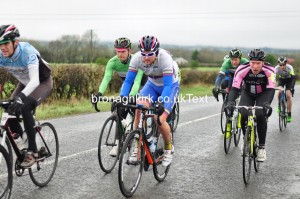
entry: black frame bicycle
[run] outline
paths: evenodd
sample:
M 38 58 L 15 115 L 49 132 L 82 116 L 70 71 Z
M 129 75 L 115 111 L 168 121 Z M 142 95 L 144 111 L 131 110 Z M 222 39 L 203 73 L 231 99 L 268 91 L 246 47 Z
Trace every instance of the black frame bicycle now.
M 27 148 L 20 150 L 14 140 L 13 133 L 9 127 L 8 120 L 18 120 L 20 123 L 22 119 L 15 116 L 7 113 L 7 109 L 12 103 L 8 101 L 0 102 L 0 107 L 5 110 L 2 115 L 0 130 L 2 140 L 1 141 L 1 145 L 8 149 L 9 156 L 11 162 L 13 162 L 13 156 L 12 149 L 16 155 L 16 159 L 14 167 L 15 172 L 18 177 L 21 177 L 26 169 L 28 169 L 29 174 L 31 179 L 35 185 L 41 187 L 46 186 L 50 182 L 54 175 L 55 171 L 57 167 L 59 152 L 59 145 L 57 133 L 54 127 L 51 123 L 46 122 L 41 124 L 37 121 L 36 122 L 35 131 L 36 129 L 36 142 L 38 150 L 38 157 L 33 165 L 29 168 L 25 168 L 21 167 L 21 164 L 24 160 Z
M 111 102 L 112 104 L 112 109 L 111 107 L 112 115 L 108 118 L 107 118 L 102 127 L 101 132 L 99 137 L 98 148 L 98 159 L 100 167 L 105 173 L 110 173 L 114 168 L 119 158 L 120 152 L 121 150 L 126 137 L 125 131 L 126 127 L 124 128 L 120 119 L 121 118 L 120 113 L 121 115 L 120 110 L 123 108 L 127 108 L 126 105 L 117 105 L 117 100 L 115 100 L 107 98 L 100 98 L 99 101 L 107 102 Z M 111 151 L 112 147 L 116 146 L 116 136 L 118 133 L 119 137 L 119 144 L 118 151 L 116 156 L 112 156 L 108 153 Z M 133 120 L 129 123 L 131 131 L 133 127 Z M 132 120 L 134 117 L 134 113 L 129 110 L 129 114 L 131 114 L 132 118 Z M 99 111 L 100 111 L 97 106 L 97 104 L 95 104 L 95 109 Z

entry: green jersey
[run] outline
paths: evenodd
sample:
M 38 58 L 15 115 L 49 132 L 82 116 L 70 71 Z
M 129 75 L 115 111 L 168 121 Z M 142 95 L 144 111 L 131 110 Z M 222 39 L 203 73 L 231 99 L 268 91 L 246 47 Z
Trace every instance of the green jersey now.
M 103 94 L 104 94 L 107 88 L 109 83 L 111 80 L 113 76 L 113 72 L 116 71 L 117 73 L 122 79 L 124 81 L 125 78 L 129 67 L 129 61 L 127 64 L 123 64 L 118 58 L 117 55 L 116 55 L 108 61 L 108 62 L 105 69 L 105 73 L 102 81 L 99 87 L 99 92 Z M 131 89 L 131 91 L 129 95 L 132 96 L 136 95 L 138 92 L 142 81 L 143 75 L 143 71 L 140 70 L 139 69 L 133 85 Z
M 231 63 L 231 60 L 229 59 L 225 59 L 221 67 L 220 72 L 221 73 L 225 74 L 229 69 L 237 69 L 233 67 Z M 240 65 L 241 65 L 245 63 L 249 62 L 249 60 L 245 58 L 241 58 Z

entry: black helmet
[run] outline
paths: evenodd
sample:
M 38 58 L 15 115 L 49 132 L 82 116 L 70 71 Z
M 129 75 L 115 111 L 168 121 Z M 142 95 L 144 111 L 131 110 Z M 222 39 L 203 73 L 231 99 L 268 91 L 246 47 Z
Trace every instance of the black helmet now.
M 288 63 L 287 62 L 287 58 L 283 56 L 282 56 L 278 58 L 278 64 L 281 65 Z
M 229 56 L 231 58 L 241 58 L 242 56 L 242 51 L 238 49 L 232 49 L 231 51 L 230 49 Z
M 8 24 L 10 25 L 4 25 L 0 26 L 0 44 L 2 44 L 6 43 L 10 41 L 14 41 L 16 37 L 19 37 L 20 35 L 18 28 L 12 24 Z
M 150 51 L 154 52 L 158 50 L 159 46 L 159 43 L 156 37 L 148 35 L 147 36 L 143 36 L 139 41 L 138 47 L 139 47 L 141 51 Z
M 264 51 L 260 49 L 254 49 L 250 51 L 248 55 L 249 59 L 251 60 L 264 61 L 266 57 Z
M 114 45 L 115 48 L 131 48 L 131 43 L 129 39 L 124 37 L 123 37 L 116 39 Z

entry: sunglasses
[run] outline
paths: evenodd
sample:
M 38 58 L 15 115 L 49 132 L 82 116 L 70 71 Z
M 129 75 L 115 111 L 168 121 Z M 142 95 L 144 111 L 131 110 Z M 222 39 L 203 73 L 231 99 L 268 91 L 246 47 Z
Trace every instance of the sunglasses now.
M 155 55 L 156 51 L 155 52 L 145 53 L 141 52 L 141 55 L 145 57 L 147 57 L 145 56 L 151 57 Z
M 285 64 L 280 64 L 280 66 L 285 66 Z

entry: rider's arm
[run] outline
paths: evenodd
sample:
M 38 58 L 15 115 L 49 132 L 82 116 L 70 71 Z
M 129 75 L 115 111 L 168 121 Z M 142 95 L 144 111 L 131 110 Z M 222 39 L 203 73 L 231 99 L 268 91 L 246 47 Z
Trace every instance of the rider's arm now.
M 135 79 L 138 72 L 136 69 L 129 67 L 129 69 L 127 73 L 126 78 L 123 84 L 120 94 L 120 96 L 128 96 L 133 83 Z
M 169 99 L 167 98 L 171 95 L 172 91 L 172 88 L 173 74 L 165 74 L 164 73 L 163 78 L 164 87 L 160 98 L 162 98 L 159 100 L 171 100 L 173 99 Z M 164 104 L 166 104 L 165 102 Z
M 215 84 L 215 88 L 220 88 L 222 80 L 225 78 L 225 73 L 222 71 L 220 71 L 216 79 Z
M 131 96 L 135 96 L 138 92 L 140 87 L 143 75 L 143 71 L 140 69 L 139 69 L 136 76 L 134 80 L 134 83 L 131 89 L 131 91 L 129 95 Z
M 274 97 L 275 91 L 276 78 L 275 69 L 273 66 L 268 65 L 264 65 L 263 68 L 268 79 L 268 84 L 267 84 L 265 92 L 266 92 L 266 103 L 267 101 L 270 105 Z
M 104 94 L 108 86 L 108 85 L 112 78 L 114 69 L 115 62 L 111 59 L 110 59 L 107 64 L 105 69 L 105 73 L 101 83 L 99 87 L 99 92 L 103 94 Z
M 38 58 L 36 54 L 32 54 L 28 56 L 28 63 L 29 79 L 30 79 L 28 83 L 22 91 L 22 93 L 26 95 L 27 96 L 31 94 L 38 86 L 40 84 L 39 73 L 39 63 Z

